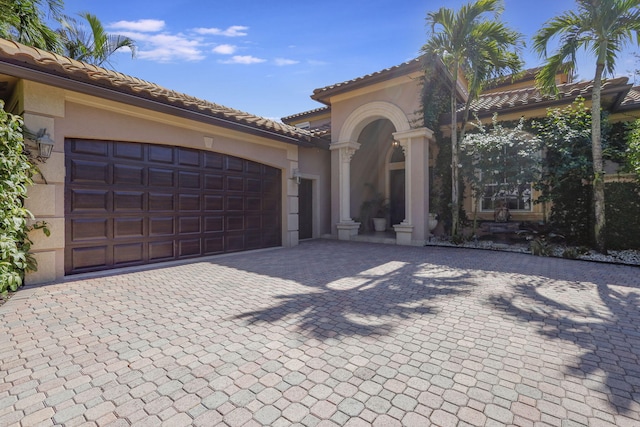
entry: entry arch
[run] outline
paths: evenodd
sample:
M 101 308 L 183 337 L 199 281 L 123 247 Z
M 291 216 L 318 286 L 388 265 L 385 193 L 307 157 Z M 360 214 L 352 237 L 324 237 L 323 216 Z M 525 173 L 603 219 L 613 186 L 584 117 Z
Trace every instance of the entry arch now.
M 393 125 L 397 132 L 401 132 L 410 130 L 410 123 L 404 111 L 397 106 L 391 103 L 382 101 L 375 101 L 363 105 L 355 109 L 346 119 L 341 129 L 339 136 L 339 142 L 357 141 L 360 134 L 366 125 L 378 119 L 388 119 Z

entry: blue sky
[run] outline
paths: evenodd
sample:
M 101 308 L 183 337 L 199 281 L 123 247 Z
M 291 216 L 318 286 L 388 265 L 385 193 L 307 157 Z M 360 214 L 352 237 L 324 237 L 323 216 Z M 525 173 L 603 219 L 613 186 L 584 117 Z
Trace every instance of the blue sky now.
M 416 57 L 429 36 L 425 22 L 426 14 L 443 6 L 457 9 L 468 0 L 325 0 L 320 2 L 275 0 L 260 2 L 253 0 L 128 0 L 95 1 L 65 0 L 65 12 L 70 15 L 85 11 L 97 15 L 110 32 L 128 35 L 136 41 L 139 49 L 136 59 L 125 53 L 117 54 L 112 64 L 119 71 L 182 92 L 220 104 L 270 118 L 278 118 L 323 106 L 309 98 L 314 89 L 351 79 L 395 65 Z M 575 6 L 574 0 L 505 0 L 502 18 L 508 25 L 524 34 L 528 46 L 532 35 L 549 19 Z M 630 53 L 638 50 L 631 48 L 619 58 L 616 75 L 626 75 L 636 68 L 636 60 Z M 585 56 L 578 66 L 579 79 L 590 79 L 593 72 L 592 60 Z M 542 62 L 527 46 L 523 52 L 527 67 L 539 66 Z

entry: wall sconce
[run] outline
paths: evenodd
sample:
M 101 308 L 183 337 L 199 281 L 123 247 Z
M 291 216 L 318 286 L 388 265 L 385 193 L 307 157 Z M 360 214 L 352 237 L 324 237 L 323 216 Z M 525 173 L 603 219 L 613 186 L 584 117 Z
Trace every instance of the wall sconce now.
M 55 142 L 47 132 L 47 128 L 42 128 L 36 133 L 31 132 L 29 129 L 24 128 L 23 131 L 25 138 L 35 142 L 38 149 L 38 154 L 37 158 L 44 163 L 51 155 Z
M 392 141 L 392 146 L 395 148 L 399 147 L 400 144 L 399 141 L 398 141 L 394 139 Z
M 38 157 L 44 161 L 49 158 L 50 158 L 55 142 L 46 131 L 46 128 L 41 128 L 36 135 L 35 140 L 38 150 Z
M 292 176 L 290 179 L 294 181 L 296 184 L 300 184 L 301 178 L 300 173 L 298 169 L 293 169 L 292 172 Z

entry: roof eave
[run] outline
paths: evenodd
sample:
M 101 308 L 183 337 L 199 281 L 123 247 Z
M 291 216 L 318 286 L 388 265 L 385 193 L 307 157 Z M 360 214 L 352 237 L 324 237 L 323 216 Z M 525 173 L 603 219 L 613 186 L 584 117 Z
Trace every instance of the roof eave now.
M 206 114 L 200 111 L 197 106 L 177 105 L 156 100 L 146 92 L 134 92 L 124 87 L 114 87 L 106 85 L 98 81 L 87 82 L 58 71 L 15 59 L 9 58 L 0 58 L 0 73 L 12 75 L 16 77 L 54 86 L 64 89 L 69 90 L 135 106 L 214 125 L 228 129 L 276 140 L 286 143 L 302 146 L 313 147 L 317 138 L 311 137 L 300 137 L 288 136 L 280 133 L 212 114 Z

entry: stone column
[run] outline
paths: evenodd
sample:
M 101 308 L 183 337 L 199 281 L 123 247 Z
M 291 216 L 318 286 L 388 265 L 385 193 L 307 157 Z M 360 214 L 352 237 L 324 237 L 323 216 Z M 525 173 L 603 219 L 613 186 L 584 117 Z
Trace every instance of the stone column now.
M 428 223 L 429 219 L 429 155 L 428 144 L 434 133 L 426 127 L 393 133 L 395 140 L 399 141 L 405 155 L 405 219 L 399 224 L 393 226 L 396 233 L 396 242 L 400 245 L 424 245 L 429 235 Z
M 350 240 L 352 236 L 357 235 L 360 223 L 353 221 L 350 210 L 350 162 L 353 155 L 360 146 L 357 142 L 348 141 L 344 142 L 331 143 L 330 150 L 335 151 L 337 155 L 332 155 L 332 169 L 333 179 L 335 179 L 337 173 L 338 187 L 338 196 L 337 200 L 338 214 L 338 221 L 336 225 L 338 232 L 338 236 L 339 240 Z

